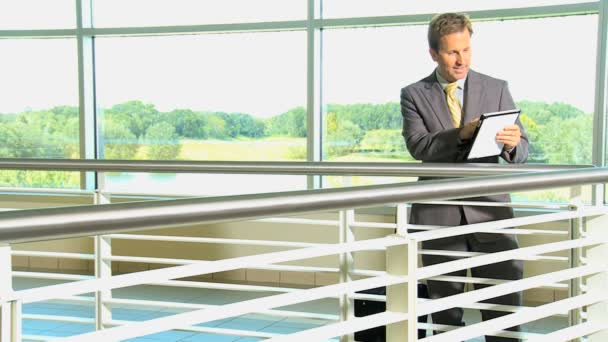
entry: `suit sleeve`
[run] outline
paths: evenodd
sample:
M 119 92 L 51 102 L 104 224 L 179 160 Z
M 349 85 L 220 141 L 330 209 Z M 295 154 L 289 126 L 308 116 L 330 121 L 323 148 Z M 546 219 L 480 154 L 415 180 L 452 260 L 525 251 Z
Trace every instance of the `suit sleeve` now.
M 503 151 L 501 155 L 504 160 L 510 163 L 526 163 L 528 156 L 528 151 L 529 143 L 527 134 L 519 118 L 516 123 L 516 124 L 520 126 L 521 134 L 521 139 L 519 144 L 510 152 Z M 504 82 L 501 93 L 500 104 L 500 111 L 513 109 L 516 108 L 515 104 L 511 95 L 508 89 L 508 86 L 506 82 Z
M 413 98 L 409 88 L 405 87 L 401 93 L 401 109 L 403 117 L 403 134 L 407 148 L 411 155 L 418 160 L 433 162 L 455 162 L 463 160 L 463 143 L 459 138 L 459 128 L 430 132 L 425 123 L 425 116 L 435 115 L 432 113 L 422 113 Z

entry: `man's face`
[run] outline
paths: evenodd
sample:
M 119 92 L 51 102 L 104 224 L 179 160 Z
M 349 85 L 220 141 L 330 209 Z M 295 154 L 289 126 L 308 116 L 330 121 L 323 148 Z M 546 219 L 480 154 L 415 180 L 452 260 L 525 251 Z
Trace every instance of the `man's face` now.
M 434 61 L 437 62 L 439 74 L 446 80 L 451 83 L 457 80 L 465 78 L 469 70 L 471 59 L 470 36 L 470 32 L 466 29 L 461 32 L 451 33 L 440 38 L 439 43 L 439 52 L 431 48 L 429 51 Z

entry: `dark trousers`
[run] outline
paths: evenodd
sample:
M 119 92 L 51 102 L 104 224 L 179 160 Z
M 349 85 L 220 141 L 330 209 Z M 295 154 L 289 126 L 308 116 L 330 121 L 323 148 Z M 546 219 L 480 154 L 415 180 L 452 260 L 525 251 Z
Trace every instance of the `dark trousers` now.
M 354 306 L 355 316 L 358 317 L 362 317 L 386 311 L 386 302 L 363 300 L 355 300 Z M 385 326 L 382 326 L 356 332 L 354 336 L 356 341 L 361 342 L 382 342 L 386 341 L 386 331 Z M 368 290 L 362 291 L 360 292 L 362 293 L 382 295 L 386 295 L 386 287 L 381 287 Z M 427 286 L 424 284 L 418 284 L 418 298 L 428 298 Z M 426 329 L 418 329 L 418 338 L 421 339 L 426 337 Z M 418 322 L 427 322 L 427 316 L 426 315 L 418 317 Z
M 518 248 L 517 240 L 502 234 L 498 240 L 489 242 L 479 242 L 472 233 L 468 235 L 458 236 L 422 242 L 422 249 L 478 252 L 489 253 L 504 251 Z M 523 279 L 523 260 L 508 260 L 508 261 L 472 268 L 470 274 L 474 277 L 513 280 Z M 428 280 L 427 284 L 430 298 L 435 299 L 459 294 L 464 292 L 464 283 Z M 463 325 L 463 308 L 453 308 L 444 311 L 433 313 L 432 317 L 433 323 L 458 326 Z M 522 292 L 516 292 L 483 301 L 485 303 L 489 303 L 518 306 L 522 305 Z M 430 255 L 422 255 L 423 266 L 428 266 L 449 261 L 460 259 L 459 257 Z M 481 310 L 482 320 L 485 321 L 511 313 L 488 310 Z M 519 340 L 504 337 L 486 336 L 486 342 L 514 342 Z M 466 276 L 467 270 L 462 270 L 447 274 L 453 276 Z M 475 284 L 475 289 L 479 289 L 492 285 Z M 512 331 L 519 331 L 519 325 L 508 329 Z

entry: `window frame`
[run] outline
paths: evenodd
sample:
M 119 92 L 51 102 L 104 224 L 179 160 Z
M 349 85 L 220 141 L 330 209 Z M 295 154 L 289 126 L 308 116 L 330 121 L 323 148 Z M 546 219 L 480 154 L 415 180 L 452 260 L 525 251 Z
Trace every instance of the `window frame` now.
M 321 105 L 322 89 L 323 37 L 322 33 L 324 29 L 349 27 L 427 25 L 434 14 L 358 17 L 322 19 L 322 0 L 308 0 L 306 20 L 218 24 L 151 27 L 126 27 L 94 28 L 93 20 L 93 0 L 76 0 L 76 20 L 78 26 L 74 29 L 0 30 L 0 38 L 36 38 L 63 37 L 78 38 L 78 62 L 81 158 L 88 159 L 96 159 L 99 140 L 97 136 L 95 105 L 95 78 L 94 37 L 113 36 L 166 35 L 289 30 L 307 30 L 307 86 L 307 162 L 322 162 Z M 599 14 L 597 45 L 597 55 L 592 158 L 594 166 L 606 166 L 606 146 L 606 117 L 608 110 L 607 88 L 608 78 L 607 56 L 608 52 L 608 0 L 599 1 L 572 4 L 473 11 L 467 12 L 473 21 L 487 21 L 510 20 L 591 14 Z M 99 173 L 88 172 L 81 176 L 81 189 L 97 189 L 101 180 Z M 312 189 L 321 187 L 321 180 L 319 176 L 309 176 L 308 187 Z M 603 201 L 603 190 L 598 188 L 594 193 L 594 201 Z

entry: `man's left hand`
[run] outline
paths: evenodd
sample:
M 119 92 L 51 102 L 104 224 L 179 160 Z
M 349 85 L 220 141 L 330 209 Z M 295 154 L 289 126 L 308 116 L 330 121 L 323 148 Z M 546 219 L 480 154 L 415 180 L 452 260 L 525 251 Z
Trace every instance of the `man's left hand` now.
M 496 134 L 496 141 L 504 144 L 504 150 L 509 151 L 516 147 L 519 143 L 521 139 L 521 131 L 519 126 L 515 124 L 504 127 L 504 128 Z

